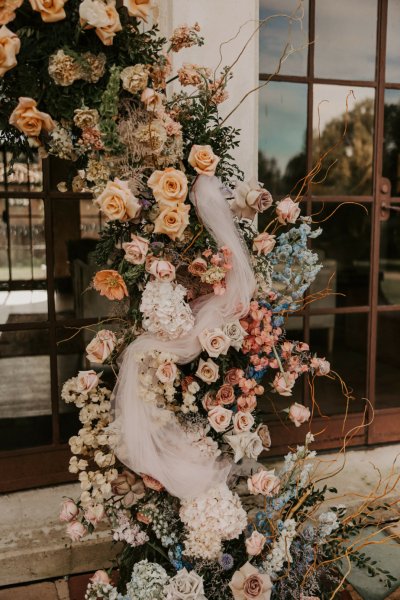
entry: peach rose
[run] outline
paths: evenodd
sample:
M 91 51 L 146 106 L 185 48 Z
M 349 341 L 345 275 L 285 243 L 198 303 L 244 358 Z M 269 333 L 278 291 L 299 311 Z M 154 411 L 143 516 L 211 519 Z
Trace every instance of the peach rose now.
M 163 485 L 157 480 L 149 475 L 141 473 L 141 476 L 143 480 L 144 485 L 148 488 L 153 490 L 157 492 L 161 492 L 165 489 Z
M 200 358 L 198 368 L 196 372 L 196 376 L 206 383 L 210 384 L 218 380 L 219 374 L 219 367 L 215 362 L 210 359 L 206 361 Z
M 121 300 L 126 296 L 128 296 L 128 291 L 125 283 L 121 275 L 116 270 L 104 270 L 97 272 L 93 279 L 93 286 L 95 290 L 99 292 L 101 296 L 104 296 L 110 300 Z
M 271 446 L 271 438 L 268 426 L 267 425 L 262 423 L 257 428 L 256 432 L 258 435 L 260 439 L 264 449 L 268 450 Z
M 228 384 L 223 384 L 216 394 L 216 399 L 218 403 L 219 404 L 228 405 L 233 403 L 235 399 L 234 389 L 232 385 Z
M 164 234 L 174 241 L 182 238 L 184 231 L 189 223 L 189 214 L 190 208 L 189 206 L 181 204 L 173 208 L 168 207 L 162 210 L 155 221 L 154 233 Z
M 282 373 L 278 372 L 275 377 L 272 383 L 272 387 L 274 388 L 277 393 L 283 396 L 292 396 L 292 389 L 294 385 L 295 381 L 295 376 L 288 372 Z
M 208 416 L 208 420 L 212 428 L 217 432 L 222 432 L 226 431 L 229 426 L 231 422 L 232 416 L 232 411 L 221 406 L 216 406 L 209 411 Z
M 272 204 L 272 197 L 270 193 L 261 186 L 255 178 L 253 178 L 247 182 L 241 182 L 237 187 L 235 193 L 235 198 L 231 204 L 231 210 L 240 218 L 253 219 L 257 213 L 261 213 L 268 209 Z
M 123 6 L 127 8 L 129 16 L 138 18 L 146 21 L 150 13 L 151 7 L 151 0 L 123 0 Z
M 65 19 L 66 15 L 64 8 L 64 5 L 67 0 L 29 0 L 31 6 L 34 11 L 40 12 L 41 17 L 44 22 L 51 23 L 59 21 Z
M 97 570 L 94 574 L 90 579 L 90 581 L 94 584 L 102 584 L 106 585 L 110 584 L 111 581 L 106 571 L 102 570 Z
M 156 376 L 161 383 L 172 383 L 175 381 L 177 374 L 177 368 L 176 364 L 171 361 L 166 361 L 157 368 L 156 372 Z
M 213 176 L 215 173 L 217 165 L 220 159 L 219 157 L 215 155 L 210 145 L 193 145 L 190 152 L 188 159 L 189 164 L 193 167 L 198 174 L 202 175 Z
M 250 412 L 246 412 L 238 411 L 234 416 L 233 421 L 233 425 L 235 433 L 241 433 L 247 431 L 249 431 L 254 424 L 254 418 Z
M 243 412 L 252 412 L 257 406 L 257 400 L 255 395 L 251 394 L 251 395 L 242 396 L 244 395 L 239 396 L 237 400 L 237 404 L 238 410 L 239 410 Z
M 175 279 L 175 268 L 169 261 L 156 259 L 151 262 L 148 269 L 148 272 L 155 277 L 158 281 L 170 282 Z
M 224 382 L 233 385 L 237 385 L 244 374 L 243 370 L 235 368 L 232 368 L 226 372 L 224 378 Z
M 158 170 L 152 173 L 148 180 L 148 185 L 152 191 L 155 198 L 162 208 L 170 207 L 174 207 L 179 203 L 183 203 L 187 197 L 188 187 L 187 178 L 183 172 L 173 168 L 167 168 L 163 171 Z
M 149 243 L 146 239 L 131 233 L 131 241 L 122 243 L 122 247 L 125 252 L 125 260 L 131 264 L 140 265 L 145 263 L 147 254 L 148 253 Z
M 100 330 L 86 348 L 86 357 L 90 362 L 102 364 L 108 357 L 113 351 L 116 345 L 117 339 L 115 335 L 112 331 L 103 329 L 105 330 Z
M 253 566 L 248 562 L 235 572 L 229 585 L 230 589 L 231 589 L 234 600 L 270 600 L 272 589 L 272 582 L 268 574 L 262 574 Z
M 253 250 L 257 252 L 258 255 L 266 255 L 270 253 L 273 249 L 275 245 L 276 241 L 274 235 L 269 234 L 266 232 L 261 233 L 253 239 Z
M 284 199 L 277 203 L 276 208 L 276 212 L 278 220 L 281 224 L 285 224 L 290 223 L 294 224 L 298 218 L 301 212 L 298 203 L 294 202 L 290 197 Z
M 127 221 L 135 218 L 140 214 L 141 206 L 136 198 L 129 188 L 128 182 L 117 179 L 113 181 L 108 181 L 106 186 L 102 193 L 97 198 L 94 202 L 109 220 L 114 220 Z
M 69 522 L 75 519 L 79 512 L 79 509 L 75 502 L 71 499 L 67 498 L 62 502 L 60 512 L 59 519 L 64 522 Z
M 9 123 L 14 126 L 20 131 L 39 144 L 39 140 L 37 139 L 43 131 L 47 132 L 51 131 L 55 128 L 55 124 L 49 115 L 38 110 L 36 101 L 31 98 L 24 97 L 20 97 L 18 105 L 11 114 L 9 119 Z
M 252 475 L 252 477 L 248 479 L 248 487 L 250 494 L 256 495 L 260 494 L 269 497 L 273 496 L 279 492 L 280 484 L 280 480 L 275 474 L 275 470 L 273 469 L 268 471 L 266 470 L 261 470 L 257 473 Z
M 330 371 L 330 363 L 325 358 L 321 358 L 313 357 L 310 362 L 310 366 L 315 369 L 315 375 L 319 376 L 323 376 L 327 375 Z
M 11 31 L 4 25 L 0 29 L 0 77 L 3 77 L 5 73 L 17 65 L 17 61 L 16 56 L 19 52 L 21 43 L 17 35 Z
M 202 275 L 206 272 L 208 268 L 208 264 L 206 260 L 200 257 L 197 257 L 192 261 L 188 267 L 188 270 L 192 275 L 200 277 Z
M 86 528 L 81 522 L 74 520 L 68 523 L 66 530 L 67 535 L 68 535 L 73 542 L 78 541 L 87 534 L 87 530 Z
M 23 0 L 0 0 L 0 25 L 8 24 L 10 22 L 15 19 L 16 16 L 15 11 L 23 4 Z
M 250 537 L 246 539 L 245 543 L 247 552 L 249 556 L 256 556 L 260 555 L 266 543 L 266 539 L 264 535 L 257 531 L 253 531 Z
M 107 4 L 101 0 L 83 0 L 80 4 L 79 8 L 80 22 L 85 29 L 90 29 L 95 28 L 97 35 L 104 45 L 108 46 L 113 44 L 113 39 L 118 31 L 122 31 L 119 15 L 116 9 L 116 5 L 115 0 L 108 0 Z
M 164 96 L 155 90 L 151 88 L 145 88 L 141 95 L 141 100 L 145 106 L 148 111 L 154 112 L 162 109 Z
M 77 382 L 79 391 L 86 393 L 91 391 L 96 388 L 99 384 L 99 375 L 93 370 L 89 370 L 87 371 L 79 371 L 77 378 Z
M 199 334 L 198 338 L 203 349 L 211 357 L 217 357 L 222 354 L 226 355 L 230 346 L 230 338 L 219 328 L 214 329 L 205 329 Z
M 103 504 L 96 504 L 94 505 L 89 505 L 84 512 L 84 516 L 85 520 L 95 526 L 103 520 L 105 516 L 105 512 Z
M 296 402 L 290 406 L 288 415 L 290 419 L 296 427 L 300 427 L 301 425 L 309 420 L 311 415 L 309 408 L 303 405 Z
M 208 412 L 214 407 L 219 405 L 219 403 L 216 398 L 216 396 L 214 392 L 208 391 L 204 396 L 202 400 L 202 404 L 204 409 Z

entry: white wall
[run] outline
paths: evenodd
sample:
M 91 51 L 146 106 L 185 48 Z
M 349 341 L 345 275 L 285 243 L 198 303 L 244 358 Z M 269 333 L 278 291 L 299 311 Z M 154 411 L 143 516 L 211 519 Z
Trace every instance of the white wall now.
M 185 49 L 174 56 L 174 70 L 184 62 L 191 62 L 213 68 L 218 65 L 220 44 L 238 35 L 235 39 L 222 47 L 222 66 L 232 63 L 257 27 L 258 23 L 258 0 L 202 0 L 198 3 L 191 0 L 159 0 L 159 22 L 162 33 L 168 37 L 175 27 L 184 24 L 192 25 L 197 21 L 201 27 L 201 34 L 205 39 L 205 46 Z M 244 171 L 247 178 L 257 174 L 258 122 L 258 104 L 257 93 L 252 93 L 226 123 L 241 129 L 241 143 L 235 154 L 240 168 Z M 258 35 L 256 32 L 234 69 L 234 77 L 228 85 L 229 98 L 220 108 L 221 115 L 225 116 L 237 105 L 246 93 L 258 85 Z

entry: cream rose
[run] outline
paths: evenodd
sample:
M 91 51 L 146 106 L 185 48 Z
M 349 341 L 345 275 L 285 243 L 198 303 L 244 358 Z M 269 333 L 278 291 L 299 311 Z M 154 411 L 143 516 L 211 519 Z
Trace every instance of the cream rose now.
M 206 383 L 210 384 L 216 381 L 219 377 L 219 367 L 215 362 L 210 359 L 206 361 L 200 358 L 198 368 L 196 372 L 196 376 Z
M 89 370 L 87 371 L 79 371 L 77 378 L 77 387 L 80 392 L 86 393 L 91 391 L 96 388 L 99 384 L 99 375 L 93 370 Z
M 15 19 L 16 16 L 15 11 L 23 4 L 23 0 L 0 0 L 0 26 L 8 23 Z
M 125 260 L 131 264 L 140 265 L 145 263 L 147 254 L 148 254 L 149 244 L 148 240 L 134 234 L 131 234 L 131 241 L 122 243 L 122 247 L 125 252 Z
M 260 555 L 266 543 L 266 539 L 264 535 L 257 531 L 253 531 L 250 537 L 246 539 L 245 543 L 247 552 L 249 556 L 256 556 Z
M 79 509 L 75 502 L 71 499 L 67 498 L 62 502 L 60 512 L 59 519 L 64 522 L 69 522 L 75 519 L 79 512 Z
M 51 23 L 59 21 L 65 19 L 66 15 L 64 8 L 64 6 L 67 0 L 29 0 L 31 6 L 34 11 L 40 12 L 41 17 L 44 22 Z
M 72 541 L 78 541 L 87 534 L 87 530 L 86 528 L 81 522 L 72 520 L 74 521 L 69 522 L 66 529 L 66 532 Z
M 183 203 L 187 197 L 188 187 L 187 178 L 183 172 L 173 168 L 167 168 L 163 171 L 156 170 L 148 179 L 148 185 L 151 189 L 155 198 L 162 208 L 174 207 L 179 203 Z
M 235 572 L 229 585 L 230 589 L 231 589 L 234 600 L 270 600 L 272 589 L 272 582 L 268 574 L 262 574 L 253 566 L 248 562 Z
M 153 259 L 148 269 L 149 273 L 154 276 L 157 280 L 167 282 L 172 282 L 175 278 L 175 268 L 169 261 L 163 260 Z
M 234 389 L 232 385 L 224 383 L 219 389 L 216 395 L 216 400 L 218 404 L 229 405 L 233 403 L 235 399 Z
M 261 233 L 253 239 L 253 250 L 257 252 L 258 255 L 267 255 L 272 251 L 276 244 L 275 235 L 269 234 L 266 232 Z
M 198 174 L 203 175 L 212 176 L 215 174 L 216 168 L 220 159 L 219 157 L 215 155 L 210 145 L 193 145 L 190 152 L 188 159 L 189 164 L 193 167 Z
M 140 214 L 141 206 L 137 199 L 130 190 L 127 182 L 116 178 L 114 181 L 108 181 L 104 191 L 96 198 L 95 203 L 109 220 L 114 220 L 127 221 L 135 218 Z
M 19 53 L 21 44 L 17 35 L 11 31 L 4 25 L 0 29 L 0 77 L 3 77 L 5 73 L 17 65 L 16 55 Z
M 138 18 L 146 21 L 150 13 L 151 7 L 151 0 L 123 0 L 123 6 L 127 8 L 129 16 Z
M 117 340 L 115 335 L 112 331 L 108 330 L 100 330 L 86 348 L 87 358 L 90 362 L 102 364 L 104 362 L 114 349 L 116 345 Z
M 251 394 L 252 395 L 245 395 L 247 396 L 242 395 L 238 397 L 237 402 L 237 406 L 239 411 L 246 412 L 251 412 L 256 409 L 257 404 L 257 400 L 255 395 Z
M 166 361 L 165 363 L 161 364 L 158 368 L 156 372 L 156 376 L 161 383 L 172 383 L 175 381 L 177 374 L 177 368 L 176 364 L 171 361 Z
M 255 178 L 253 178 L 248 182 L 241 182 L 237 187 L 235 193 L 235 198 L 231 204 L 231 208 L 235 215 L 240 218 L 253 219 L 257 213 L 262 213 L 272 205 L 272 197 L 270 193 L 261 186 Z
M 250 494 L 256 495 L 260 494 L 265 496 L 270 497 L 278 493 L 280 486 L 280 480 L 275 474 L 275 470 L 273 469 L 268 471 L 266 470 L 262 470 L 248 478 L 248 487 Z
M 288 415 L 290 419 L 296 427 L 300 427 L 301 425 L 309 420 L 311 415 L 309 408 L 303 405 L 296 402 L 290 406 Z
M 148 67 L 142 64 L 136 64 L 136 65 L 127 67 L 122 70 L 120 74 L 120 78 L 122 82 L 123 88 L 133 94 L 140 92 L 147 86 L 148 78 L 149 74 Z
M 190 208 L 189 206 L 181 204 L 173 208 L 168 207 L 162 210 L 155 221 L 154 233 L 164 234 L 171 238 L 174 242 L 177 239 L 181 239 L 186 228 L 189 223 L 189 214 Z
M 210 410 L 208 414 L 208 420 L 212 428 L 217 432 L 222 432 L 226 431 L 230 424 L 232 418 L 233 412 L 230 410 L 218 405 Z
M 214 358 L 227 353 L 230 346 L 231 341 L 229 337 L 219 328 L 213 329 L 205 329 L 199 334 L 198 338 L 203 349 L 203 350 L 207 352 L 209 356 Z
M 18 105 L 11 114 L 9 119 L 9 123 L 14 126 L 28 137 L 36 140 L 43 131 L 48 132 L 52 131 L 55 127 L 55 124 L 49 115 L 38 110 L 36 101 L 31 98 L 24 97 L 20 97 Z
M 250 412 L 246 412 L 238 411 L 234 416 L 233 421 L 233 425 L 235 433 L 241 433 L 247 431 L 249 431 L 254 424 L 254 418 Z
M 116 5 L 115 0 L 109 0 L 105 3 L 101 0 L 84 0 L 80 3 L 79 12 L 81 25 L 88 29 L 95 28 L 97 35 L 104 45 L 108 46 L 113 44 L 113 39 L 118 31 L 122 31 L 119 15 L 116 9 Z
M 229 337 L 230 341 L 230 345 L 238 351 L 241 349 L 243 342 L 245 336 L 247 336 L 247 332 L 243 328 L 238 320 L 232 321 L 225 324 L 222 329 L 225 334 Z
M 281 224 L 285 224 L 289 223 L 294 224 L 298 218 L 301 212 L 298 203 L 294 202 L 290 197 L 288 197 L 277 203 L 276 208 L 276 212 L 278 220 Z

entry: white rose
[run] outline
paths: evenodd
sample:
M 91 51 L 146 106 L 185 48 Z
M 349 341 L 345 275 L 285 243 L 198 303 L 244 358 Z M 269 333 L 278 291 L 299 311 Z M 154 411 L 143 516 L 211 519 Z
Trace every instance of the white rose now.
M 173 578 L 171 578 L 168 584 L 164 589 L 166 596 L 166 600 L 206 600 L 204 594 L 203 579 L 194 570 L 188 572 L 186 568 L 182 568 Z
M 245 456 L 256 459 L 263 450 L 262 442 L 256 432 L 242 432 L 242 433 L 224 436 L 224 440 L 230 445 L 234 452 L 234 462 L 236 463 Z
M 247 332 L 243 328 L 238 320 L 224 324 L 222 330 L 230 339 L 230 345 L 240 352 L 244 338 L 247 336 Z

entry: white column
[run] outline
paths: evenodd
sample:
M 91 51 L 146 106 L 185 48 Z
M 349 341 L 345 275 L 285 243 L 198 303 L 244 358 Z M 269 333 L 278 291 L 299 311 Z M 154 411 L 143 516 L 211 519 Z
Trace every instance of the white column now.
M 184 62 L 191 62 L 214 69 L 218 65 L 220 58 L 220 47 L 223 42 L 228 42 L 221 47 L 222 58 L 221 67 L 232 64 L 239 54 L 250 37 L 254 34 L 233 70 L 234 77 L 228 84 L 229 99 L 220 106 L 220 115 L 225 116 L 240 102 L 247 92 L 258 86 L 258 33 L 254 33 L 258 25 L 258 0 L 202 0 L 198 2 L 191 0 L 159 0 L 159 23 L 163 35 L 168 36 L 175 27 L 184 24 L 192 25 L 197 21 L 201 28 L 201 34 L 205 39 L 205 46 L 185 49 L 174 56 L 174 72 Z M 258 94 L 254 91 L 233 114 L 226 123 L 241 130 L 240 146 L 235 152 L 235 158 L 247 178 L 257 174 L 258 128 Z

